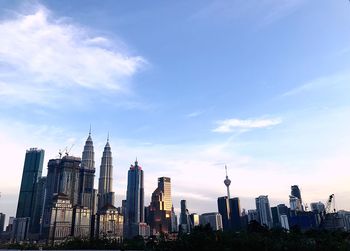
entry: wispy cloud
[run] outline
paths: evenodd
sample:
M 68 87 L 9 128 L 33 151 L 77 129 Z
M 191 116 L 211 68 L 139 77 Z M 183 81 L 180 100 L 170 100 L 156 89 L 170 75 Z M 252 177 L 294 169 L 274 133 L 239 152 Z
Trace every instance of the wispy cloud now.
M 283 121 L 279 118 L 265 119 L 251 119 L 243 120 L 234 118 L 232 119 L 228 119 L 220 121 L 217 122 L 218 126 L 212 130 L 214 131 L 213 132 L 223 133 L 227 133 L 232 132 L 237 130 L 241 131 L 245 131 L 258 128 L 264 128 L 274 126 L 279 124 Z
M 348 73 L 337 73 L 332 75 L 319 78 L 316 79 L 299 86 L 288 91 L 282 94 L 282 97 L 291 96 L 320 89 L 327 91 L 329 87 L 343 86 L 347 88 L 349 88 L 350 74 Z
M 259 25 L 266 25 L 272 23 L 285 17 L 291 14 L 298 9 L 301 4 L 305 2 L 304 0 L 254 0 L 250 1 L 240 0 L 234 1 L 213 1 L 207 5 L 203 7 L 191 16 L 191 19 L 217 18 L 226 19 L 250 18 L 251 17 L 258 21 Z
M 145 64 L 146 60 L 140 56 L 130 56 L 126 49 L 106 37 L 95 35 L 93 31 L 68 22 L 53 18 L 49 11 L 44 6 L 38 6 L 31 14 L 24 15 L 19 14 L 11 19 L 1 21 L 0 26 L 1 39 L 0 44 L 0 95 L 3 101 L 27 103 L 33 103 L 43 105 L 53 104 L 64 100 L 70 102 L 67 96 L 77 89 L 82 90 L 105 91 L 119 93 L 128 92 L 131 77 Z

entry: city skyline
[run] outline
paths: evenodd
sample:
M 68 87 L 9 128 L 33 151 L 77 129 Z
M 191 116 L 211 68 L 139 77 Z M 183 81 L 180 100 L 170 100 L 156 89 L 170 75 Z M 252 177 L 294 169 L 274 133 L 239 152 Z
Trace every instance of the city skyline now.
M 281 203 L 289 204 L 290 185 L 299 185 L 304 203 L 325 202 L 330 194 L 336 194 L 337 208 L 350 209 L 348 178 L 350 174 L 350 136 L 347 126 L 350 122 L 349 49 L 350 35 L 349 28 L 350 17 L 348 0 L 330 3 L 298 0 L 278 2 L 271 0 L 262 2 L 224 1 L 217 3 L 210 1 L 141 4 L 105 2 L 104 6 L 96 6 L 93 1 L 58 4 L 51 1 L 34 1 L 25 5 L 19 1 L 1 1 L 0 32 L 6 34 L 0 42 L 0 172 L 1 211 L 8 216 L 15 216 L 25 151 L 33 147 L 46 150 L 42 175 L 46 175 L 48 160 L 56 158 L 59 150 L 70 149 L 70 155 L 80 156 L 91 124 L 95 156 L 95 189 L 98 182 L 100 161 L 108 131 L 113 152 L 113 181 L 117 207 L 125 199 L 129 166 L 137 157 L 145 171 L 145 206 L 149 204 L 157 177 L 171 177 L 173 202 L 178 215 L 181 199 L 185 199 L 190 213 L 217 212 L 216 199 L 227 194 L 223 181 L 227 164 L 231 197 L 240 197 L 241 208 L 250 209 L 255 208 L 254 198 L 268 194 L 271 207 Z

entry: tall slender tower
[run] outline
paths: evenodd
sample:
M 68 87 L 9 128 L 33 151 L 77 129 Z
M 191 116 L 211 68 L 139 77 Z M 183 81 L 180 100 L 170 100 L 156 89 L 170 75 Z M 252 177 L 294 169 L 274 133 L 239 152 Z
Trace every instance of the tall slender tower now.
M 82 153 L 82 159 L 80 173 L 79 199 L 79 205 L 86 207 L 93 210 L 94 208 L 94 180 L 95 168 L 94 153 L 94 149 L 93 142 L 91 136 L 91 126 L 90 129 L 89 134 L 85 144 L 84 149 Z
M 227 190 L 227 196 L 229 200 L 230 198 L 230 192 L 229 187 L 231 183 L 231 181 L 228 177 L 227 171 L 227 167 L 225 164 L 226 178 L 224 181 L 225 186 L 226 184 Z
M 124 229 L 126 238 L 131 238 L 138 235 L 138 230 L 140 223 L 143 223 L 145 214 L 144 213 L 144 177 L 142 167 L 138 165 L 138 161 L 136 159 L 135 165 L 131 165 L 128 174 L 128 179 L 126 199 L 125 218 L 125 227 Z
M 98 207 L 99 211 L 102 208 L 107 205 L 114 205 L 115 200 L 114 196 L 114 192 L 112 190 L 113 174 L 112 155 L 111 148 L 109 142 L 109 136 L 108 134 L 107 141 L 107 142 L 104 148 L 103 155 L 101 160 L 100 173 L 98 192 Z
M 44 154 L 44 150 L 39 149 L 35 148 L 30 148 L 32 149 L 26 151 L 25 161 L 24 164 L 21 184 L 16 215 L 16 218 L 27 217 L 33 217 L 33 210 L 35 206 L 35 195 L 37 182 L 40 177 L 41 179 L 43 164 Z

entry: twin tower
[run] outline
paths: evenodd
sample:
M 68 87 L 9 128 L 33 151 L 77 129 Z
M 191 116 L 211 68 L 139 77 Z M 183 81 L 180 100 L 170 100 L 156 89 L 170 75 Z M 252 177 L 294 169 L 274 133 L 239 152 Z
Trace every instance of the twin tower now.
M 112 190 L 113 184 L 113 172 L 112 155 L 111 148 L 109 142 L 109 137 L 107 138 L 107 142 L 104 149 L 101 161 L 100 170 L 100 174 L 98 186 L 97 201 L 97 206 L 95 201 L 94 178 L 95 169 L 94 152 L 93 142 L 91 136 L 91 130 L 84 146 L 83 154 L 82 152 L 81 171 L 82 173 L 80 182 L 81 186 L 80 192 L 81 190 L 79 205 L 90 208 L 94 212 L 99 210 L 106 206 L 115 205 L 115 195 Z

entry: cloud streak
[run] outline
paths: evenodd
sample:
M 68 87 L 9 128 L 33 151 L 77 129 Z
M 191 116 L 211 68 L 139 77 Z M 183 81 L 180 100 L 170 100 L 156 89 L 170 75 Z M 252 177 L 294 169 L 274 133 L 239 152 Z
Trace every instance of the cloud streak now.
M 44 105 L 61 101 L 74 90 L 105 91 L 119 93 L 125 93 L 129 91 L 130 79 L 145 65 L 146 60 L 140 56 L 130 56 L 124 48 L 117 47 L 115 43 L 107 38 L 94 35 L 93 32 L 74 24 L 64 22 L 60 19 L 54 19 L 48 10 L 40 5 L 34 13 L 27 15 L 18 15 L 12 19 L 5 20 L 0 23 L 0 32 L 2 36 L 0 43 L 0 95 L 3 100 Z
M 212 130 L 214 131 L 212 132 L 225 133 L 229 133 L 235 131 L 245 131 L 253 129 L 261 128 L 265 128 L 277 125 L 281 123 L 283 121 L 279 118 L 265 119 L 251 119 L 243 120 L 234 118 L 232 119 L 228 119 L 220 121 L 217 122 L 218 126 Z

